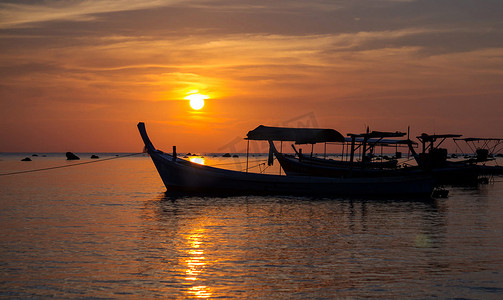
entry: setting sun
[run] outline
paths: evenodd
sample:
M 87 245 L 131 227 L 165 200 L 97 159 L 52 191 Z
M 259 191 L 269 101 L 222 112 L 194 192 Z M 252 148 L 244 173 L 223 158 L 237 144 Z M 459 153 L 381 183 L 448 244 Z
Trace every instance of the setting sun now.
M 204 105 L 204 100 L 209 98 L 209 96 L 200 94 L 199 93 L 195 93 L 185 97 L 185 99 L 190 100 L 190 105 L 194 110 L 198 110 L 201 109 Z

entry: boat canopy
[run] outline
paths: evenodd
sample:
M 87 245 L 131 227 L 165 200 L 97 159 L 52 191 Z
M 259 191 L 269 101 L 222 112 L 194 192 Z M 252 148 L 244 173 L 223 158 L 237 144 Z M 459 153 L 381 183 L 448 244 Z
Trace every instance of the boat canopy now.
M 503 139 L 497 138 L 462 138 L 458 139 L 457 138 L 453 139 L 456 141 L 460 140 L 468 142 L 481 141 L 503 141 Z
M 431 135 L 424 133 L 423 133 L 419 136 L 417 136 L 418 139 L 424 142 L 432 142 L 437 140 L 438 139 L 454 138 L 458 138 L 462 136 L 463 135 L 457 134 L 439 134 Z
M 369 138 L 366 142 L 370 144 L 377 144 L 385 146 L 388 145 L 409 145 L 407 144 L 417 145 L 417 142 L 416 142 L 409 140 L 388 139 L 373 138 Z M 355 140 L 356 143 L 362 143 L 364 142 L 364 138 L 362 137 L 356 137 Z M 352 138 L 350 137 L 346 137 L 345 140 L 347 143 L 352 142 Z
M 248 132 L 246 139 L 251 140 L 261 140 L 284 141 L 293 141 L 297 144 L 312 144 L 326 142 L 344 142 L 345 140 L 344 136 L 336 130 L 330 129 L 305 128 L 272 127 L 261 125 L 256 128 Z
M 387 132 L 375 131 L 371 131 L 373 132 L 369 132 L 360 134 L 354 134 L 350 133 L 347 135 L 351 137 L 362 138 L 368 138 L 366 139 L 374 138 L 383 139 L 381 138 L 398 137 L 402 137 L 406 135 L 405 133 L 399 132 Z

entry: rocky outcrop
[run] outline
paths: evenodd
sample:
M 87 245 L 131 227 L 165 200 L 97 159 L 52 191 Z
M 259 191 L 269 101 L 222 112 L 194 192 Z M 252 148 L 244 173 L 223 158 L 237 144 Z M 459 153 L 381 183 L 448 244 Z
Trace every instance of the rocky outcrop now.
M 67 152 L 66 154 L 67 160 L 79 160 L 80 158 L 76 155 L 71 152 Z

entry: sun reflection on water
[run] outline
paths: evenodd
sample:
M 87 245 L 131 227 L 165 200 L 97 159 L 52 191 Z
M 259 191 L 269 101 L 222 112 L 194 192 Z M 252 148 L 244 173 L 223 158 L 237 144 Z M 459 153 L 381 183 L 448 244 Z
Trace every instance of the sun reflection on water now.
M 202 157 L 190 157 L 189 159 L 192 163 L 196 163 L 202 165 L 206 164 L 205 163 L 205 159 Z
M 199 277 L 203 271 L 206 265 L 204 254 L 204 250 L 202 248 L 202 241 L 203 235 L 200 233 L 195 233 L 187 237 L 187 241 L 189 245 L 189 249 L 187 251 L 188 257 L 184 260 L 187 267 L 185 272 L 186 274 L 185 280 L 195 284 L 199 279 Z M 191 296 L 199 298 L 209 298 L 212 294 L 209 287 L 205 285 L 194 285 L 189 288 L 188 292 Z
M 190 288 L 189 292 L 194 296 L 198 298 L 208 298 L 213 294 L 210 292 L 208 287 L 203 285 L 204 286 L 194 286 Z

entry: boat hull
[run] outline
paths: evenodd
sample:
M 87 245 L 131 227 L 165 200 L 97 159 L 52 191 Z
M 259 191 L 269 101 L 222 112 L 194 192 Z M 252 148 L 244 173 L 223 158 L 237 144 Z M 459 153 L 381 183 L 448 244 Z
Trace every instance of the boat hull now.
M 436 185 L 470 186 L 477 185 L 484 182 L 484 178 L 491 177 L 489 176 L 497 175 L 499 169 L 473 164 L 453 164 L 450 166 L 435 168 L 430 171 L 433 176 Z
M 347 167 L 328 165 L 323 165 L 320 163 L 314 163 L 311 161 L 301 160 L 278 153 L 274 153 L 282 168 L 287 175 L 305 175 L 325 177 L 346 177 L 350 178 L 369 177 L 397 177 L 410 176 L 413 174 L 427 174 L 432 177 L 435 186 L 452 185 L 476 185 L 480 183 L 482 178 L 496 174 L 502 169 L 473 165 L 465 165 L 460 164 L 426 170 L 422 170 L 417 167 L 400 168 L 392 169 L 385 169 L 354 167 L 349 166 Z
M 288 175 L 296 175 L 301 176 L 305 175 L 321 177 L 343 177 L 348 178 L 371 177 L 405 177 L 413 175 L 425 175 L 424 171 L 417 168 L 397 168 L 395 163 L 363 163 L 339 161 L 315 158 L 308 157 L 301 155 L 297 158 L 284 154 L 278 152 L 273 143 L 269 140 L 270 150 L 275 156 L 284 171 Z
M 170 154 L 154 152 L 150 155 L 167 190 L 175 192 L 181 191 L 195 193 L 240 194 L 275 194 L 321 196 L 340 196 L 344 197 L 363 196 L 367 197 L 398 196 L 430 196 L 433 190 L 432 178 L 425 176 L 391 177 L 371 178 L 332 178 L 308 176 L 287 176 L 238 172 L 199 165 L 179 158 L 174 159 Z
M 420 170 L 391 168 L 388 169 L 382 168 L 370 168 L 360 164 L 336 164 L 329 162 L 324 163 L 319 161 L 307 160 L 304 159 L 300 160 L 296 158 L 287 156 L 280 153 L 274 152 L 275 156 L 279 162 L 282 168 L 287 175 L 306 175 L 324 177 L 349 177 L 353 178 L 358 177 L 380 177 L 387 176 L 385 177 L 398 176 L 408 176 L 413 172 L 419 173 L 423 171 Z

